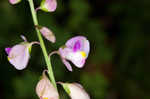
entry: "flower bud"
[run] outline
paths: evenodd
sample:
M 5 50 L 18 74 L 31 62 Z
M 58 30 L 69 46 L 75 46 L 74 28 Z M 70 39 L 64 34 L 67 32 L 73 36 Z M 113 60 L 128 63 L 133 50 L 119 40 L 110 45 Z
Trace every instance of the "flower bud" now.
M 21 70 L 25 68 L 27 66 L 29 58 L 30 58 L 29 51 L 29 50 L 31 47 L 32 46 L 28 43 L 24 44 L 18 44 L 14 46 L 11 48 L 5 48 L 5 50 L 8 55 L 8 59 L 9 61 L 16 69 Z
M 77 83 L 60 83 L 63 87 L 67 93 L 68 93 L 71 98 L 72 99 L 90 99 L 89 95 L 87 93 L 83 88 L 82 85 L 81 85 Z
M 36 8 L 39 9 L 40 9 L 46 12 L 54 12 L 56 10 L 57 6 L 57 1 L 55 0 L 42 0 L 40 7 Z
M 56 89 L 49 80 L 45 74 L 45 72 L 44 70 L 42 77 L 42 78 L 38 83 L 36 87 L 36 92 L 39 98 L 42 99 L 59 99 L 59 97 L 58 93 Z
M 20 0 L 9 0 L 9 3 L 13 5 L 16 4 L 17 4 L 22 1 Z
M 28 63 L 30 56 L 31 49 L 33 44 L 37 44 L 39 42 L 29 42 L 31 43 L 27 42 L 27 41 L 25 37 L 23 36 L 21 36 L 24 41 L 25 42 L 22 42 L 13 46 L 14 47 L 9 47 L 5 48 L 5 50 L 8 55 L 8 61 L 18 70 L 20 70 L 25 69 Z
M 46 27 L 38 26 L 37 27 L 40 31 L 43 36 L 48 40 L 53 43 L 57 42 L 56 41 L 56 40 L 55 36 L 51 30 Z

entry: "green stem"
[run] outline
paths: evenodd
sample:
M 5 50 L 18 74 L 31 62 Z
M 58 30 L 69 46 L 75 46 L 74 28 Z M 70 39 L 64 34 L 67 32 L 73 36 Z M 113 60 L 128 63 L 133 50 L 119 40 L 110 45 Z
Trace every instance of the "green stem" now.
M 49 58 L 45 47 L 45 45 L 43 39 L 39 30 L 40 29 L 35 28 L 37 33 L 37 35 L 39 39 L 41 48 L 42 48 L 42 52 L 43 52 L 46 63 L 47 64 L 48 72 L 50 78 L 52 83 L 57 90 L 57 88 L 56 83 L 53 72 L 51 63 L 50 58 L 50 56 Z M 35 11 L 33 0 L 28 0 L 29 2 L 30 7 L 32 15 L 33 21 L 35 26 L 40 25 L 38 24 L 37 15 Z

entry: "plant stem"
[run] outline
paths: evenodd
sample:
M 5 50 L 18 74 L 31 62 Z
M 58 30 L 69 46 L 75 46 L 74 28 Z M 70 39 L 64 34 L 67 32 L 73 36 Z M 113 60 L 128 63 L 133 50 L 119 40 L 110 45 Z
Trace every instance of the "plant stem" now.
M 52 83 L 57 90 L 57 88 L 55 78 L 53 72 L 51 63 L 50 58 L 50 56 L 49 58 L 45 47 L 45 45 L 43 39 L 39 30 L 40 29 L 35 28 L 37 33 L 38 38 L 40 42 L 40 46 L 41 46 L 44 57 L 47 65 L 49 77 L 50 77 Z M 37 15 L 35 11 L 33 0 L 28 0 L 29 2 L 30 7 L 33 20 L 35 26 L 36 26 L 40 25 L 38 23 Z

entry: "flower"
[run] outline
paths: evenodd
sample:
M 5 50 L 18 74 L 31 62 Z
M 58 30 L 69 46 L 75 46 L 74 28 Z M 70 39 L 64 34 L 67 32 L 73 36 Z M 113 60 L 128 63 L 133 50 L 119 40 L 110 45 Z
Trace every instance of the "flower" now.
M 68 93 L 71 98 L 72 99 L 90 99 L 90 97 L 87 92 L 86 92 L 82 86 L 83 85 L 81 85 L 77 83 L 64 83 L 60 82 L 60 83 L 63 87 L 67 93 Z
M 45 38 L 53 43 L 57 42 L 56 41 L 56 40 L 55 36 L 51 30 L 46 27 L 39 26 L 35 26 L 40 30 L 41 33 Z
M 55 0 L 42 0 L 41 5 L 40 3 L 40 7 L 39 7 L 35 10 L 39 10 L 40 9 L 46 12 L 54 12 L 56 10 L 57 6 L 57 1 Z
M 9 0 L 9 3 L 13 5 L 16 4 L 17 4 L 22 1 L 20 0 Z
M 59 53 L 61 57 L 62 61 L 65 65 L 69 71 L 72 71 L 72 68 L 70 64 L 67 60 L 71 61 L 76 67 L 81 68 L 83 67 L 87 58 L 89 53 L 90 47 L 89 41 L 83 36 L 77 36 L 72 38 L 66 42 L 65 46 L 60 47 L 59 49 Z
M 49 80 L 45 74 L 45 71 L 43 71 L 42 79 L 39 81 L 36 87 L 36 92 L 39 98 L 42 99 L 59 99 L 59 97 L 58 93 L 56 89 Z
M 21 36 L 24 41 L 25 42 L 22 42 L 19 44 L 12 46 L 14 47 L 9 47 L 5 48 L 5 50 L 8 55 L 8 59 L 11 64 L 18 70 L 22 70 L 22 69 L 26 68 L 27 65 L 30 57 L 30 53 L 32 45 L 34 44 L 38 44 L 38 42 L 30 42 L 32 43 L 27 42 L 26 38 L 23 36 Z

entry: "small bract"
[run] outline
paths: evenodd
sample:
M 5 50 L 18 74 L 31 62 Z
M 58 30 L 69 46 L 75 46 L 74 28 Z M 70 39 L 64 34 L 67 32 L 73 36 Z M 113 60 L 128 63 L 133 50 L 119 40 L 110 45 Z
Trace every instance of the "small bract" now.
M 62 59 L 62 61 L 65 65 L 69 71 L 72 71 L 72 68 L 70 64 L 67 60 L 71 61 L 76 67 L 81 68 L 83 67 L 88 56 L 90 48 L 90 46 L 89 41 L 85 38 L 87 37 L 81 36 L 77 36 L 75 37 L 74 37 L 67 41 L 65 45 L 59 48 L 59 53 Z
M 90 99 L 90 97 L 87 92 L 83 89 L 82 85 L 81 85 L 77 83 L 60 83 L 68 94 L 71 98 L 72 99 Z
M 45 72 L 44 70 L 42 77 L 42 78 L 38 83 L 36 87 L 36 92 L 39 98 L 42 99 L 59 99 L 59 97 L 58 93 L 56 89 L 49 80 L 45 74 Z
M 57 6 L 57 1 L 55 0 L 42 0 L 41 5 L 40 3 L 40 7 L 37 8 L 37 10 L 40 9 L 46 12 L 54 12 L 56 10 Z
M 31 48 L 33 44 L 37 44 L 39 42 L 30 42 L 32 43 L 27 42 L 25 37 L 23 36 L 21 36 L 24 41 L 25 42 L 21 42 L 21 43 L 16 45 L 12 47 L 9 47 L 5 48 L 5 50 L 8 55 L 8 59 L 11 64 L 18 70 L 22 70 L 22 69 L 26 68 L 27 65 L 30 57 L 30 54 Z
M 9 3 L 13 5 L 16 4 L 17 4 L 22 1 L 20 0 L 9 0 Z

